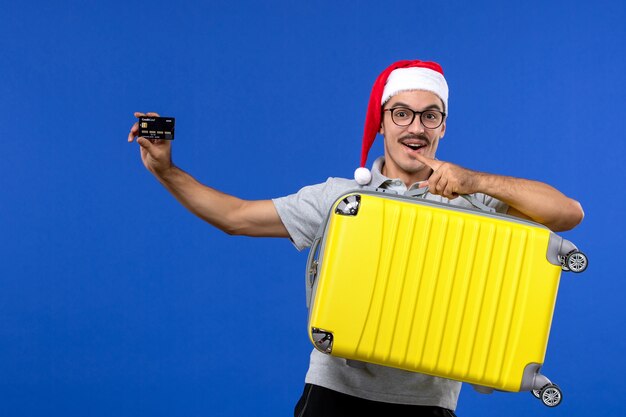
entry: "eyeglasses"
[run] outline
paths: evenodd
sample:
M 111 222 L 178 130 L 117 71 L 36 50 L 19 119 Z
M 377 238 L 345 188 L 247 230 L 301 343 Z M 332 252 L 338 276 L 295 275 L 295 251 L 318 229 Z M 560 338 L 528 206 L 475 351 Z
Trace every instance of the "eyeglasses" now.
M 431 129 L 435 129 L 441 126 L 444 120 L 446 114 L 440 111 L 432 109 L 425 110 L 421 112 L 415 111 L 411 109 L 402 107 L 396 107 L 398 108 L 384 109 L 385 113 L 387 111 L 391 112 L 392 121 L 397 125 L 405 127 L 412 124 L 416 115 L 419 115 L 420 123 L 426 128 Z

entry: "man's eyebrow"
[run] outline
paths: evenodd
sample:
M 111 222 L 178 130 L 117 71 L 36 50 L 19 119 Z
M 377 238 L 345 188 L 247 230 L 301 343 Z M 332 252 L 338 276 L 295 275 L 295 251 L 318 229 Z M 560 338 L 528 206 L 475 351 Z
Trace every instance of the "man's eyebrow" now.
M 397 102 L 388 108 L 394 108 L 401 107 L 408 108 L 413 110 L 410 105 L 407 104 L 402 102 Z M 426 110 L 435 109 L 439 111 L 444 112 L 443 111 L 438 104 L 432 104 L 422 109 L 422 111 Z

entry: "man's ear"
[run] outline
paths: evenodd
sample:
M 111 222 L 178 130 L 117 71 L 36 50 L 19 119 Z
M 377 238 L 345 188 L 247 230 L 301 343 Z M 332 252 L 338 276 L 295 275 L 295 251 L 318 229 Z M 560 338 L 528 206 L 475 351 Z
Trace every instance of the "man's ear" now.
M 446 122 L 444 121 L 441 127 L 441 134 L 439 139 L 442 139 L 444 137 L 446 129 Z

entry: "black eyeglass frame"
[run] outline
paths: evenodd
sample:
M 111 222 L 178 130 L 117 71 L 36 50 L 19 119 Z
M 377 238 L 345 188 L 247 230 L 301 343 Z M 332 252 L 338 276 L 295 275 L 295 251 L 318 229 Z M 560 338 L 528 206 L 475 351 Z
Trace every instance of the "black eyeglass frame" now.
M 428 109 L 421 111 L 415 111 L 409 108 L 405 107 L 391 107 L 393 108 L 383 109 L 383 112 L 390 111 L 391 112 L 391 118 L 394 124 L 398 126 L 403 127 L 410 126 L 414 121 L 417 114 L 421 115 L 419 119 L 421 124 L 427 129 L 436 129 L 440 127 L 444 122 L 447 114 L 436 109 Z M 430 127 L 426 126 L 422 119 L 422 114 L 426 113 L 428 112 L 436 112 L 442 115 L 440 123 L 435 127 Z M 413 113 L 410 122 L 404 125 L 398 124 L 395 120 L 393 116 L 393 111 L 396 110 L 406 110 Z

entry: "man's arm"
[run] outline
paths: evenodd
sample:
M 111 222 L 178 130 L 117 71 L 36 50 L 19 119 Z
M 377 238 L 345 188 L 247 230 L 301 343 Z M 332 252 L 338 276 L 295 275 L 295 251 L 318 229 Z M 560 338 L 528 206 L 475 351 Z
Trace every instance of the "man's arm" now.
M 432 175 L 420 186 L 429 186 L 429 191 L 450 199 L 456 198 L 460 194 L 484 193 L 506 203 L 509 207 L 507 213 L 514 216 L 530 219 L 546 226 L 554 231 L 563 231 L 572 229 L 582 221 L 584 214 L 580 203 L 566 196 L 554 188 L 542 182 L 473 171 L 454 164 L 433 159 L 418 155 L 419 160 L 433 169 Z
M 171 158 L 171 141 L 163 140 L 150 140 L 140 137 L 136 140 L 140 146 L 142 161 L 146 167 L 169 192 L 184 206 L 194 214 L 228 234 L 238 235 L 274 237 L 290 237 L 280 218 L 271 200 L 250 201 L 241 199 L 221 192 L 200 183 L 191 176 L 173 164 Z M 133 142 L 138 132 L 138 122 L 131 128 L 128 138 L 128 142 Z M 135 117 L 145 116 L 143 113 L 135 113 Z M 148 116 L 159 116 L 155 113 L 147 113 Z

